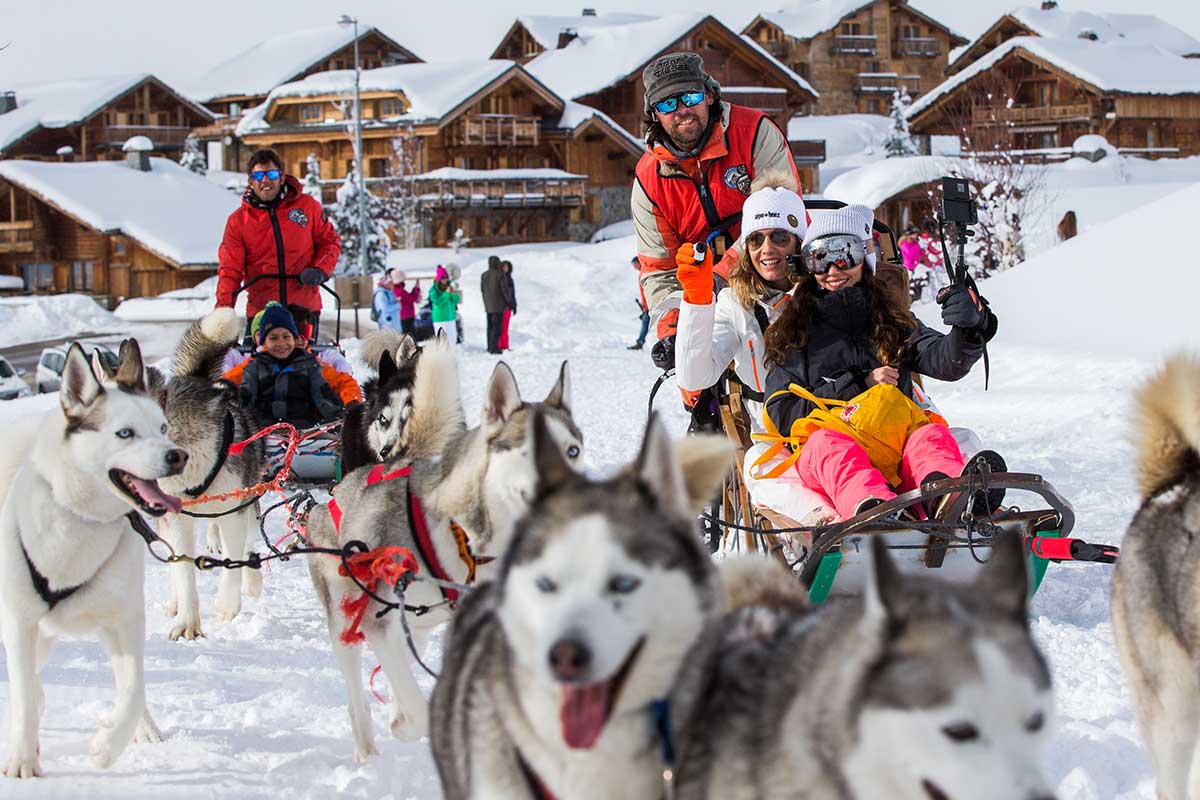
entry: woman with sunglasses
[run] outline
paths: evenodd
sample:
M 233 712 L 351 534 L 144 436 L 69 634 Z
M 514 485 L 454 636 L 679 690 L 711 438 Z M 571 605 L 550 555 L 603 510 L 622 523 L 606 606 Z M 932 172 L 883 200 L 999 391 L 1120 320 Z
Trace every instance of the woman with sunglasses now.
M 908 311 L 902 297 L 884 288 L 874 275 L 875 255 L 871 247 L 873 212 L 865 206 L 849 206 L 820 214 L 809 226 L 797 260 L 804 270 L 778 319 L 766 332 L 767 396 L 766 412 L 775 429 L 786 434 L 815 408 L 812 402 L 788 389 L 793 384 L 817 397 L 848 401 L 881 383 L 893 386 L 906 396 L 914 399 L 913 373 L 944 381 L 961 380 L 983 353 L 985 343 L 995 335 L 997 323 L 986 302 L 974 291 L 958 284 L 942 298 L 942 320 L 951 330 L 944 334 L 925 326 Z M 825 494 L 840 517 L 847 518 L 895 496 L 895 488 L 906 491 L 932 479 L 956 476 L 963 472 L 964 460 L 955 439 L 939 417 L 910 431 L 897 470 L 900 485 L 893 488 L 854 438 L 830 428 L 815 431 L 804 444 L 794 466 L 805 486 Z

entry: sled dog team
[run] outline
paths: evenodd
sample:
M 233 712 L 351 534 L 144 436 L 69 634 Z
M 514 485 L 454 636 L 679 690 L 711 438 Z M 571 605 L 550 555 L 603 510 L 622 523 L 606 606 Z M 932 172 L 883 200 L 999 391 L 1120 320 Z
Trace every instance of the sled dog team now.
M 973 586 L 901 574 L 878 539 L 872 543 L 872 572 L 862 596 L 811 608 L 791 574 L 765 559 L 712 562 L 696 531 L 696 515 L 731 465 L 725 440 L 698 436 L 674 441 L 651 419 L 636 459 L 607 479 L 580 473 L 584 437 L 574 417 L 567 364 L 543 402 L 525 401 L 509 368 L 500 362 L 489 379 L 479 426 L 466 427 L 453 349 L 439 339 L 419 352 L 410 341 L 382 334 L 367 343 L 363 356 L 378 372 L 342 432 L 348 475 L 307 520 L 313 546 L 338 547 L 355 538 L 375 547 L 405 547 L 448 584 L 413 583 L 404 601 L 429 613 L 405 613 L 418 654 L 438 625 L 450 621 L 439 680 L 429 703 L 419 690 L 400 612 L 376 618 L 373 600 L 353 619 L 344 607 L 362 594 L 333 557 L 308 557 L 309 571 L 347 687 L 356 760 L 377 754 L 356 643 L 370 646 L 391 685 L 390 728 L 402 740 L 429 737 L 447 798 L 852 798 L 1045 800 L 1054 796 L 1041 772 L 1039 750 L 1053 711 L 1049 671 L 1028 628 L 1025 551 L 1016 535 L 999 541 Z M 9 733 L 2 774 L 13 779 L 40 776 L 38 728 L 46 700 L 38 678 L 56 636 L 95 633 L 112 658 L 117 701 L 90 745 L 96 764 L 111 765 L 130 742 L 162 738 L 147 710 L 144 680 L 144 544 L 130 529 L 148 514 L 177 553 L 195 553 L 194 528 L 179 499 L 217 495 L 257 481 L 266 463 L 261 445 L 230 455 L 227 446 L 256 430 L 220 367 L 240 324 L 231 309 L 219 309 L 191 327 L 180 342 L 168 377 L 144 366 L 136 341 L 124 342 L 116 372 L 90 362 L 76 344 L 68 354 L 58 412 L 12 433 L 0 458 L 0 614 L 9 680 Z M 1200 361 L 1178 357 L 1140 393 L 1138 478 L 1143 504 L 1130 527 L 1113 585 L 1113 622 L 1163 799 L 1200 798 L 1200 555 L 1190 542 L 1200 530 Z M 190 508 L 218 515 L 208 526 L 208 546 L 235 560 L 245 556 L 257 524 L 257 510 L 223 499 Z M 202 636 L 193 567 L 172 564 L 171 638 Z M 221 576 L 216 608 L 222 620 L 238 615 L 241 592 L 261 592 L 258 573 L 227 570 Z

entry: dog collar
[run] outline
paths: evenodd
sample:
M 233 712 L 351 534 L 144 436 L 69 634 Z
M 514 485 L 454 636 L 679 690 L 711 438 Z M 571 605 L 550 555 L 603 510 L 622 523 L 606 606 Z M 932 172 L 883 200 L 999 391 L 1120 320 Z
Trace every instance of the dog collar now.
M 185 490 L 184 494 L 193 497 L 199 497 L 209 488 L 226 461 L 234 436 L 234 419 L 231 413 L 227 412 L 225 416 L 221 442 L 216 461 L 203 481 L 196 486 Z

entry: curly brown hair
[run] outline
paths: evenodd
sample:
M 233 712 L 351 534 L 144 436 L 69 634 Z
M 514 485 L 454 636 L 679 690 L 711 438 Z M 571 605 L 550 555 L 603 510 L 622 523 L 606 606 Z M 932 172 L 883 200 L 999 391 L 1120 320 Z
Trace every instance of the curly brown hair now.
M 859 283 L 865 290 L 872 309 L 872 330 L 870 341 L 874 344 L 877 357 L 882 365 L 898 366 L 909 339 L 918 327 L 915 319 L 897 296 L 876 279 L 873 273 L 865 267 Z M 765 362 L 769 365 L 782 365 L 791 351 L 805 348 L 808 343 L 808 330 L 813 315 L 819 287 L 814 276 L 806 273 L 782 308 L 780 317 L 765 332 Z

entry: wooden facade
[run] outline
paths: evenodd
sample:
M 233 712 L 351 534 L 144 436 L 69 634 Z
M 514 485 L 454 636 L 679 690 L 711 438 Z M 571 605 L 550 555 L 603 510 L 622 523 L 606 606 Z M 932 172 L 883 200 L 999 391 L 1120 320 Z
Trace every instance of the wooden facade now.
M 74 153 L 67 160 L 85 161 L 114 159 L 123 159 L 122 146 L 132 136 L 147 136 L 154 145 L 154 153 L 177 158 L 190 131 L 199 126 L 211 125 L 213 118 L 204 108 L 186 99 L 155 78 L 148 77 L 135 86 L 113 98 L 90 116 L 75 123 L 59 128 L 38 127 L 0 152 L 0 157 L 10 159 L 63 160 L 57 153 L 63 147 L 71 147 Z
M 887 114 L 890 110 L 893 91 L 900 89 L 915 97 L 941 83 L 950 50 L 968 42 L 944 25 L 911 7 L 905 0 L 875 0 L 865 3 L 839 21 L 835 27 L 807 38 L 791 35 L 767 14 L 756 17 L 743 32 L 790 67 L 813 86 L 820 95 L 815 111 L 824 115 L 859 113 Z
M 1124 153 L 1148 157 L 1200 155 L 1200 93 L 1183 95 L 1133 94 L 1107 92 L 1070 73 L 1067 69 L 1016 46 L 989 69 L 959 84 L 910 119 L 911 130 L 917 135 L 958 134 L 964 127 L 974 132 L 973 140 L 995 147 L 1032 151 L 1070 146 L 1082 134 L 1100 134 Z M 988 97 L 1012 96 L 1013 103 L 990 101 Z
M 490 58 L 511 60 L 523 64 L 545 51 L 545 47 L 537 41 L 527 28 L 519 20 L 513 23 Z M 570 34 L 563 32 L 564 44 L 570 41 Z
M 216 273 L 215 265 L 188 265 L 183 267 L 156 253 L 143 243 L 119 232 L 100 231 L 85 224 L 50 202 L 19 186 L 0 180 L 0 274 L 24 277 L 27 291 L 49 294 L 68 292 L 91 294 L 103 305 L 113 309 L 122 299 L 157 295 L 167 291 L 193 286 Z

